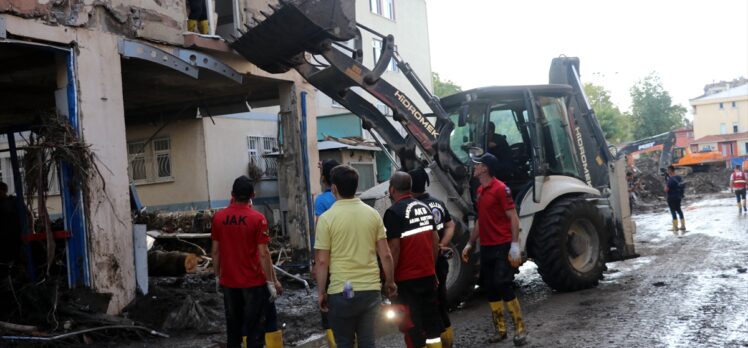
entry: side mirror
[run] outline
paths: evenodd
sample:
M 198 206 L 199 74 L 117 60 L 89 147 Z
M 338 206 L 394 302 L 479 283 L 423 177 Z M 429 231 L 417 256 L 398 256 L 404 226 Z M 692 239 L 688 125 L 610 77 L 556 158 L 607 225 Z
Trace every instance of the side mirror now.
M 458 121 L 458 125 L 459 127 L 463 127 L 467 124 L 467 120 L 469 111 L 469 105 L 465 104 L 460 107 L 459 112 Z

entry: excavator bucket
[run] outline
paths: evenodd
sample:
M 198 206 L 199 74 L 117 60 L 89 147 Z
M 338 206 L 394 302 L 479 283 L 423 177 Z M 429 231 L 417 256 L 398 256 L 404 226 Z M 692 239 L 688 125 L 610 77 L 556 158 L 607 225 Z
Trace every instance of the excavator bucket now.
M 281 0 L 278 5 L 271 5 L 269 9 L 272 13 L 260 11 L 266 18 L 252 27 L 248 26 L 249 30 L 240 37 L 230 43 L 231 47 L 248 60 L 262 69 L 272 73 L 281 73 L 289 70 L 298 65 L 305 51 L 315 54 L 320 53 L 325 43 L 330 41 L 347 41 L 354 38 L 357 33 L 355 18 L 355 1 L 345 0 Z

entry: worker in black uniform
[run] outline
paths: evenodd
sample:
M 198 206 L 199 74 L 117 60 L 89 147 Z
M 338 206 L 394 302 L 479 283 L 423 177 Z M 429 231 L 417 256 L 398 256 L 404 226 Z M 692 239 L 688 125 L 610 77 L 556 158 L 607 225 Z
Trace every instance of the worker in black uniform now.
M 451 348 L 453 344 L 453 339 L 454 335 L 449 316 L 447 296 L 446 281 L 449 268 L 448 260 L 453 257 L 454 252 L 450 246 L 451 241 L 454 235 L 455 225 L 445 204 L 440 200 L 435 198 L 425 191 L 426 186 L 430 184 L 428 175 L 424 169 L 420 168 L 409 172 L 412 179 L 412 192 L 414 197 L 427 205 L 431 210 L 439 237 L 439 246 L 440 250 L 436 263 L 436 272 L 438 283 L 438 294 L 439 306 L 442 322 L 445 328 L 441 335 L 442 344 L 444 348 Z
M 396 304 L 404 306 L 407 319 L 401 323 L 400 328 L 405 335 L 405 344 L 407 348 L 442 348 L 441 334 L 444 330 L 440 317 L 435 266 L 439 241 L 432 213 L 428 206 L 413 197 L 411 191 L 412 181 L 410 175 L 404 172 L 395 172 L 390 179 L 389 195 L 394 204 L 385 212 L 383 219 L 389 246 L 393 257 L 398 295 L 394 300 Z

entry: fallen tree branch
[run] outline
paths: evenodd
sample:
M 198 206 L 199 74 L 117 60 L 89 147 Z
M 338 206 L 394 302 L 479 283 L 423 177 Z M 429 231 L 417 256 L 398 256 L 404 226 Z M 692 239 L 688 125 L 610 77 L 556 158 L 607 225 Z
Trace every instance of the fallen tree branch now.
M 13 331 L 30 333 L 39 331 L 37 330 L 39 329 L 35 326 L 23 325 L 0 321 L 0 328 L 1 328 Z
M 111 325 L 109 326 L 105 326 L 80 330 L 58 335 L 54 336 L 0 336 L 0 339 L 14 341 L 51 341 L 58 340 L 75 336 L 82 334 L 96 331 L 118 329 L 139 330 L 146 331 L 152 335 L 167 338 L 171 337 L 169 335 L 152 329 L 141 326 L 115 325 Z

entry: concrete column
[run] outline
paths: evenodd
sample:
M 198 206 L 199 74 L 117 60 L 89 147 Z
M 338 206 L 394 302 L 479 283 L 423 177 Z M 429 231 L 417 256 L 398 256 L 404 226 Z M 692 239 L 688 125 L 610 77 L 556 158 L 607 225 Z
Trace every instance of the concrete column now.
M 282 207 L 286 212 L 285 221 L 293 253 L 293 260 L 299 262 L 307 262 L 310 256 L 309 244 L 310 218 L 307 192 L 309 192 L 305 178 L 305 168 L 301 153 L 301 92 L 305 90 L 303 84 L 297 81 L 296 83 L 285 83 L 280 85 L 279 90 L 281 125 L 283 131 L 281 149 L 283 154 L 280 159 L 279 168 L 279 192 L 282 203 Z M 309 88 L 306 95 L 307 109 L 306 113 L 308 162 L 306 168 L 307 172 L 310 177 L 310 186 L 319 181 L 319 174 L 316 164 L 318 160 L 316 141 L 316 118 L 314 112 L 314 95 Z
M 127 158 L 121 66 L 116 37 L 105 33 L 80 30 L 78 34 L 77 81 L 79 92 L 79 114 L 83 138 L 91 147 L 96 156 L 97 164 L 103 175 L 104 183 L 96 177 L 87 184 L 87 203 L 88 245 L 92 288 L 96 291 L 112 295 L 108 310 L 110 314 L 119 313 L 135 296 L 135 281 L 132 226 L 129 205 Z

